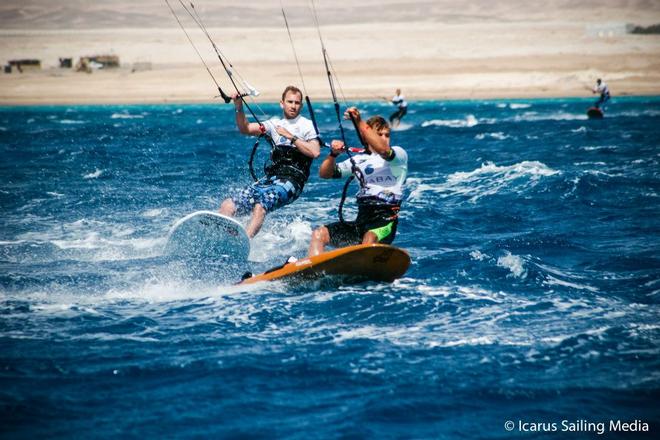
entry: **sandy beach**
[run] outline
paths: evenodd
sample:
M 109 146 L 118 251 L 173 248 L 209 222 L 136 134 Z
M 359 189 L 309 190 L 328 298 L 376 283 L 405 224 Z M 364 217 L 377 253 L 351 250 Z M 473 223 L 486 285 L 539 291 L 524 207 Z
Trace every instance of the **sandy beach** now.
M 316 2 L 323 37 L 345 99 L 375 99 L 391 95 L 396 87 L 402 88 L 408 99 L 459 99 L 591 96 L 589 89 L 599 76 L 609 84 L 614 96 L 660 94 L 660 35 L 633 34 L 625 31 L 626 25 L 647 26 L 660 23 L 660 3 L 645 1 L 548 1 L 534 7 L 521 1 L 421 2 L 364 2 L 358 9 L 345 1 Z M 0 74 L 0 104 L 212 102 L 218 90 L 164 2 L 148 0 L 135 7 L 129 2 L 113 0 L 94 7 L 74 1 L 10 1 L 0 6 L 0 58 L 3 64 L 16 59 L 40 59 L 41 70 Z M 264 1 L 238 7 L 225 0 L 217 2 L 198 2 L 197 9 L 222 53 L 232 62 L 237 72 L 261 92 L 260 101 L 275 101 L 286 84 L 302 85 L 278 1 Z M 316 100 L 330 99 L 317 31 L 307 1 L 284 2 L 307 93 Z M 208 40 L 177 2 L 171 2 L 220 85 L 229 92 L 231 87 Z M 93 70 L 91 74 L 59 67 L 59 57 L 74 58 L 109 54 L 119 56 L 120 68 Z

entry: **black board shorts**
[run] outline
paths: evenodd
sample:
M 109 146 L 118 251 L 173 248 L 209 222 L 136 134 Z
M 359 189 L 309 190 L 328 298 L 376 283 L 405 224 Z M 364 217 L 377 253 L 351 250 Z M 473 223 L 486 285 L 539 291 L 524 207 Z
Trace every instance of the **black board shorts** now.
M 330 244 L 335 247 L 341 247 L 358 244 L 362 243 L 364 235 L 370 231 L 376 235 L 379 243 L 388 244 L 392 243 L 396 234 L 398 222 L 398 217 L 395 212 L 385 209 L 367 209 L 359 211 L 356 221 L 336 222 L 326 225 L 329 232 L 330 240 Z

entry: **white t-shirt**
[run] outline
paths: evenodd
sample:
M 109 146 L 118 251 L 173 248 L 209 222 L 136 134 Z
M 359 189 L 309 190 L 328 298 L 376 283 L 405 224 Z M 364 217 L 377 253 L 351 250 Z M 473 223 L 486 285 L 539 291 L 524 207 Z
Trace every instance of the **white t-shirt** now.
M 404 108 L 408 105 L 405 99 L 404 95 L 400 94 L 401 95 L 397 95 L 392 98 L 391 102 L 396 105 L 400 108 Z
M 394 150 L 395 156 L 391 161 L 387 161 L 379 155 L 375 153 L 370 154 L 364 153 L 354 156 L 353 159 L 365 178 L 366 184 L 364 188 L 361 188 L 357 195 L 358 201 L 362 198 L 377 198 L 382 201 L 389 204 L 400 204 L 402 200 L 404 185 L 407 176 L 408 158 L 406 151 L 401 147 L 395 146 L 391 148 Z M 350 175 L 352 165 L 350 160 L 346 160 L 336 165 L 342 177 Z
M 282 127 L 289 131 L 292 134 L 305 141 L 309 141 L 318 138 L 312 122 L 308 119 L 300 115 L 293 119 L 281 118 L 276 117 L 262 123 L 276 145 L 292 147 L 291 142 L 285 137 L 277 133 L 276 128 L 278 127 Z
M 601 95 L 605 95 L 609 94 L 609 90 L 607 85 L 605 82 L 601 82 L 601 84 L 596 86 L 594 89 L 594 91 L 601 94 Z

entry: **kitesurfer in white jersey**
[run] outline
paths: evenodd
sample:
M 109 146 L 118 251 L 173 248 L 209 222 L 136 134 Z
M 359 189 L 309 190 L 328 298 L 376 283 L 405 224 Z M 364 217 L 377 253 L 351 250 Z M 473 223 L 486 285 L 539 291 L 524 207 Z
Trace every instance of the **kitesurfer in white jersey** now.
M 309 176 L 311 163 L 320 153 L 320 145 L 316 131 L 311 121 L 300 115 L 302 108 L 302 92 L 297 87 L 289 86 L 283 92 L 280 104 L 283 111 L 283 117 L 270 119 L 262 124 L 248 122 L 243 109 L 243 101 L 238 95 L 234 95 L 236 122 L 241 133 L 254 136 L 265 134 L 269 135 L 273 141 L 274 146 L 271 152 L 271 164 L 267 167 L 265 177 L 233 193 L 221 203 L 219 213 L 229 216 L 251 214 L 251 219 L 246 229 L 248 237 L 253 238 L 259 231 L 267 213 L 293 202 L 298 198 Z
M 610 94 L 609 89 L 606 83 L 604 83 L 601 79 L 597 79 L 596 85 L 592 90 L 593 95 L 597 93 L 600 94 L 599 99 L 595 102 L 594 107 L 599 108 L 605 104 L 610 98 Z
M 390 124 L 395 127 L 399 125 L 402 118 L 407 114 L 407 110 L 408 104 L 405 99 L 405 98 L 401 92 L 401 89 L 396 89 L 395 96 L 391 100 L 392 104 L 398 107 L 397 111 L 390 115 L 389 120 Z
M 358 215 L 355 221 L 337 222 L 321 226 L 313 232 L 309 250 L 310 257 L 324 252 L 325 246 L 329 244 L 335 247 L 341 247 L 358 244 L 380 243 L 391 244 L 395 236 L 398 223 L 398 215 L 402 200 L 408 165 L 408 157 L 405 150 L 398 146 L 390 147 L 390 127 L 386 120 L 379 115 L 363 121 L 357 108 L 353 107 L 347 110 L 345 116 L 350 117 L 356 122 L 359 132 L 367 145 L 365 153 L 353 155 L 353 162 L 349 159 L 336 164 L 336 158 L 346 151 L 344 143 L 338 140 L 332 140 L 331 152 L 322 163 L 319 172 L 320 177 L 327 179 L 347 177 L 351 175 L 354 163 L 364 178 L 364 182 L 357 195 Z

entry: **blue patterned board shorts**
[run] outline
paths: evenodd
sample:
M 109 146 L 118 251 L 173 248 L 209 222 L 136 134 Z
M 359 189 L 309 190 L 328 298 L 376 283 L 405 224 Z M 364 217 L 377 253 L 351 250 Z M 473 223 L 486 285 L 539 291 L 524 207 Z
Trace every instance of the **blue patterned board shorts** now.
M 274 176 L 269 177 L 267 176 L 235 193 L 230 196 L 236 207 L 238 215 L 246 215 L 251 213 L 255 204 L 260 204 L 267 212 L 271 212 L 296 200 L 299 196 L 301 192 L 294 184 L 287 180 L 281 180 Z

